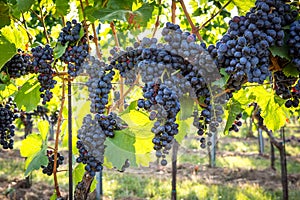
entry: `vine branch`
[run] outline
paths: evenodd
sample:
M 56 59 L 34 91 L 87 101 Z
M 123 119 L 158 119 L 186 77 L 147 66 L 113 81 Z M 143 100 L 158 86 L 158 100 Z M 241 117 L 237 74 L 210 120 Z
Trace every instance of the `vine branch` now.
M 214 14 L 205 22 L 204 22 L 200 28 L 198 26 L 197 31 L 199 32 L 201 30 L 213 19 L 220 13 L 230 4 L 232 0 L 229 0 L 219 11 Z
M 111 22 L 110 24 L 110 28 L 111 27 L 115 42 L 117 48 L 120 49 L 120 45 L 118 39 L 117 32 L 115 28 L 114 22 Z M 119 82 L 120 84 L 120 98 L 121 96 L 120 100 L 123 99 L 124 99 L 124 88 L 123 81 L 124 81 L 122 77 L 120 76 Z M 122 112 L 123 110 L 122 105 L 121 107 L 122 103 L 122 101 L 119 105 L 119 111 Z
M 39 18 L 39 19 L 41 22 L 44 30 L 44 34 L 46 38 L 48 45 L 50 42 L 49 37 L 47 31 L 44 19 L 43 12 L 41 7 L 39 7 L 40 11 L 40 15 L 41 15 Z
M 192 29 L 192 33 L 196 35 L 199 40 L 201 41 L 203 40 L 199 33 L 198 29 L 194 24 L 187 10 L 185 5 L 184 0 L 179 0 L 180 3 L 186 17 Z
M 172 13 L 171 18 L 173 24 L 175 24 L 176 18 L 176 1 L 174 0 L 172 0 L 171 13 Z
M 24 15 L 23 11 L 22 13 L 21 11 L 22 18 L 22 22 L 26 31 L 30 44 L 32 45 L 32 37 L 28 31 L 26 30 L 28 30 L 26 22 Z
M 60 132 L 60 128 L 62 121 L 62 114 L 64 106 L 65 98 L 65 80 L 63 77 L 62 82 L 62 95 L 60 109 L 58 117 L 57 126 L 55 142 L 54 155 L 54 164 L 53 169 L 54 185 L 56 192 L 57 197 L 61 197 L 61 196 L 58 183 L 57 176 L 57 160 L 58 154 L 57 156 L 58 150 L 58 144 Z
M 161 4 L 161 0 L 159 0 L 158 5 L 159 3 L 159 9 L 155 24 L 154 30 L 152 36 L 154 38 L 157 31 L 157 29 L 160 23 L 159 24 L 159 19 L 162 11 Z

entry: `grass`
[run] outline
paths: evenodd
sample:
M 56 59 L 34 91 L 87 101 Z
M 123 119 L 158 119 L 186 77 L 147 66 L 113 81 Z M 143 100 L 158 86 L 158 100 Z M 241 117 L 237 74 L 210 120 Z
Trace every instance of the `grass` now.
M 236 183 L 228 182 L 225 178 L 222 184 L 208 181 L 200 174 L 197 176 L 188 172 L 183 175 L 178 175 L 177 184 L 177 195 L 178 199 L 197 200 L 220 200 L 218 199 L 230 200 L 234 199 L 241 200 L 257 200 L 277 200 L 281 199 L 281 192 L 280 188 L 275 188 L 271 191 L 255 183 L 244 181 Z M 127 198 L 132 199 L 137 198 L 153 200 L 166 199 L 170 199 L 171 189 L 171 179 L 170 174 L 166 173 L 145 174 L 127 173 L 121 173 L 111 170 L 105 170 L 103 180 L 103 188 L 105 196 L 109 199 L 118 199 Z M 269 158 L 258 156 L 258 147 L 257 140 L 249 139 L 235 138 L 235 136 L 224 136 L 219 140 L 218 149 L 218 153 L 216 163 L 218 167 L 234 169 L 246 169 L 261 170 L 269 168 L 270 164 Z M 199 147 L 199 143 L 196 139 L 190 140 L 188 139 L 181 145 L 177 163 L 190 165 L 192 167 L 196 165 L 208 165 L 208 159 L 207 150 L 203 150 Z M 0 156 L 0 178 L 4 177 L 9 180 L 22 179 L 24 173 L 23 168 L 24 165 L 23 158 L 17 158 L 9 161 Z M 287 166 L 289 174 L 300 174 L 300 161 L 295 159 L 296 155 L 300 156 L 300 146 L 289 143 L 286 146 L 286 152 L 293 156 L 287 156 Z M 53 185 L 53 177 L 45 176 L 40 170 L 33 173 L 33 182 L 36 184 L 43 182 L 49 185 Z M 66 173 L 64 172 L 57 174 L 61 190 L 68 190 L 68 179 Z M 289 190 L 291 200 L 297 199 L 300 195 L 300 191 L 294 190 Z M 276 160 L 275 165 L 277 169 L 277 174 L 280 174 L 279 152 L 275 150 Z M 266 140 L 265 145 L 265 153 L 269 154 L 270 144 Z M 19 147 L 21 143 L 17 142 L 15 146 Z M 63 168 L 67 168 L 66 164 Z
M 221 185 L 208 184 L 200 182 L 198 179 L 184 179 L 177 182 L 177 195 L 178 199 L 198 200 L 215 200 L 219 199 L 230 200 L 236 199 L 243 200 L 251 199 L 268 200 L 272 199 L 276 200 L 281 198 L 281 191 L 279 190 L 274 192 L 266 191 L 257 184 L 250 184 L 246 183 L 238 185 L 227 184 Z M 135 198 L 149 199 L 150 200 L 169 199 L 171 191 L 170 186 L 170 178 L 168 177 L 159 178 L 159 176 L 152 178 L 148 176 L 141 175 L 123 174 L 112 172 L 106 172 L 104 175 L 104 189 L 106 196 L 110 199 L 119 199 L 128 197 Z M 290 199 L 297 199 L 296 197 L 300 195 L 300 191 L 290 191 Z

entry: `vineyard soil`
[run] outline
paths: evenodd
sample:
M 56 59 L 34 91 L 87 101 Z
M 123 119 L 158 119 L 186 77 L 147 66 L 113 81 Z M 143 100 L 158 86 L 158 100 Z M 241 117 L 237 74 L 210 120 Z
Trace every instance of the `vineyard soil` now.
M 225 137 L 220 139 L 219 144 L 218 158 L 219 162 L 216 168 L 207 168 L 207 158 L 199 159 L 199 149 L 194 149 L 192 145 L 186 146 L 181 146 L 179 152 L 178 179 L 178 197 L 181 199 L 206 199 L 211 196 L 211 199 L 240 199 L 244 196 L 247 199 L 280 199 L 281 191 L 280 168 L 276 165 L 278 171 L 273 171 L 268 166 L 269 162 L 268 149 L 266 145 L 266 154 L 263 156 L 259 156 L 257 151 L 252 151 L 257 148 L 257 138 L 246 138 Z M 114 170 L 105 170 L 104 175 L 104 199 L 112 199 L 133 200 L 149 198 L 150 199 L 163 199 L 168 198 L 170 184 L 171 170 L 169 165 L 166 167 L 157 166 L 155 163 L 151 163 L 151 167 L 131 168 L 127 169 L 125 173 L 121 173 Z M 3 153 L 4 150 L 0 150 L 3 156 L 0 159 L 0 199 L 26 199 L 30 200 L 41 199 L 49 199 L 53 192 L 53 186 L 44 180 L 47 175 L 38 174 L 34 173 L 33 184 L 31 188 L 25 189 L 22 180 L 22 171 L 23 159 L 16 150 Z M 288 144 L 287 147 L 288 151 L 298 151 L 291 156 L 287 156 L 289 173 L 288 177 L 289 181 L 290 196 L 292 200 L 299 196 L 300 180 L 300 162 L 299 147 L 294 147 Z M 61 188 L 67 188 L 67 180 L 62 180 Z M 230 159 L 233 163 L 235 159 L 241 160 L 233 165 L 230 164 Z M 4 166 L 9 165 L 10 170 L 3 171 Z M 157 191 L 154 191 L 158 184 L 161 188 Z M 196 155 L 196 159 L 189 161 L 188 158 L 192 158 Z M 150 177 L 149 174 L 155 174 L 155 178 Z M 199 187 L 203 188 L 199 192 Z M 186 191 L 185 192 L 185 188 L 190 188 Z M 63 154 L 67 154 L 66 150 Z M 188 157 L 183 154 L 188 154 Z

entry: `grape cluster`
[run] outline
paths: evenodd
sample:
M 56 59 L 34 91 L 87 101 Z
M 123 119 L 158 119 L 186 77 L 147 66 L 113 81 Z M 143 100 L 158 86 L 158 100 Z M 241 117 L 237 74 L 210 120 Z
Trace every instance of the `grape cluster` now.
M 143 95 L 145 99 L 140 99 L 138 102 L 138 107 L 150 111 L 150 120 L 156 120 L 154 126 L 151 130 L 155 135 L 152 141 L 154 145 L 154 150 L 156 150 L 156 155 L 158 158 L 162 157 L 161 164 L 166 166 L 165 154 L 167 154 L 171 148 L 174 137 L 178 132 L 178 125 L 176 122 L 176 116 L 180 109 L 180 104 L 177 96 L 175 92 L 170 89 L 163 83 L 159 84 L 152 82 L 148 82 L 143 89 L 144 94 Z
M 53 89 L 57 81 L 53 79 L 53 76 L 54 72 L 51 65 L 53 62 L 53 50 L 48 44 L 44 47 L 39 46 L 31 49 L 33 58 L 32 64 L 36 73 L 39 73 L 38 77 L 38 81 L 39 81 L 41 86 L 40 91 L 41 92 L 40 96 L 43 100 L 42 99 L 42 104 L 45 104 L 50 101 L 53 96 L 52 92 L 49 90 Z
M 88 46 L 87 42 L 88 40 L 85 34 L 81 39 L 80 36 L 81 24 L 79 23 L 74 19 L 73 18 L 72 22 L 68 21 L 59 36 L 58 40 L 63 46 L 67 45 L 66 51 L 65 52 L 60 59 L 65 63 L 66 63 L 68 68 L 68 72 L 70 76 L 75 77 L 79 75 L 82 71 L 81 65 L 83 64 L 84 60 L 88 55 Z
M 133 47 L 127 47 L 125 51 L 118 51 L 115 49 L 111 52 L 110 65 L 114 68 L 120 71 L 120 75 L 126 79 L 130 79 L 129 83 L 132 83 L 135 79 L 138 72 L 141 75 L 142 81 L 146 84 L 143 91 L 145 99 L 141 99 L 138 103 L 140 108 L 143 108 L 150 112 L 150 119 L 153 120 L 162 116 L 166 117 L 168 113 L 164 108 L 155 101 L 151 102 L 150 98 L 156 98 L 157 94 L 152 92 L 159 89 L 162 86 L 171 91 L 178 99 L 185 95 L 189 95 L 194 98 L 201 100 L 200 104 L 203 110 L 204 110 L 198 120 L 202 119 L 202 122 L 197 121 L 197 127 L 203 136 L 208 123 L 211 123 L 211 128 L 214 132 L 221 121 L 220 116 L 224 113 L 221 104 L 226 102 L 229 96 L 216 86 L 213 88 L 209 85 L 214 81 L 221 77 L 217 67 L 214 63 L 214 61 L 207 51 L 200 44 L 196 43 L 195 36 L 187 32 L 183 32 L 178 25 L 167 23 L 162 33 L 167 44 L 158 43 L 157 39 L 153 38 L 143 38 L 140 42 L 136 42 Z M 157 127 L 152 130 L 165 125 L 156 123 Z M 160 144 L 159 140 L 154 139 L 154 143 Z M 162 153 L 160 151 L 156 154 L 161 157 Z M 220 95 L 215 98 L 211 95 Z M 167 103 L 163 101 L 159 104 Z M 152 93 L 153 97 L 148 95 Z M 169 144 L 167 148 L 171 148 Z M 214 94 L 210 91 L 216 92 Z M 166 163 L 164 159 L 162 162 Z M 156 145 L 154 148 L 157 149 Z
M 32 65 L 31 66 L 30 56 L 20 49 L 18 49 L 18 53 L 11 58 L 3 67 L 1 70 L 2 71 L 7 73 L 12 78 L 18 78 L 24 75 L 35 72 L 34 71 Z
M 231 127 L 230 126 L 229 131 L 233 131 L 238 132 L 239 131 L 239 127 L 242 126 L 242 121 L 240 120 L 242 116 L 242 113 L 241 113 L 237 115 L 235 120 Z
M 51 150 L 47 150 L 47 154 L 46 155 L 48 158 L 48 165 L 46 166 L 41 165 L 43 166 L 41 166 L 42 170 L 43 173 L 49 175 L 47 176 L 51 176 L 53 172 L 54 164 L 54 152 Z M 58 166 L 61 165 L 62 165 L 64 160 L 64 156 L 63 156 L 59 153 L 57 153 L 57 161 L 56 168 L 60 167 Z
M 47 114 L 49 111 L 49 109 L 44 106 L 42 106 L 38 105 L 36 109 L 33 111 L 33 115 L 38 116 L 40 116 L 43 120 L 48 119 L 48 114 Z
M 54 125 L 57 123 L 58 119 L 58 111 L 57 110 L 53 112 L 52 111 L 49 117 L 49 122 Z
M 28 134 L 31 134 L 32 132 L 33 126 L 32 113 L 29 113 L 22 111 L 20 113 L 20 119 L 22 122 L 25 128 L 23 129 L 25 129 L 24 132 L 25 132 L 24 137 L 26 138 Z
M 3 149 L 13 149 L 14 141 L 13 136 L 14 138 L 15 132 L 15 126 L 13 125 L 13 121 L 18 117 L 16 113 L 17 112 L 17 108 L 16 105 L 10 97 L 6 103 L 4 102 L 0 104 L 0 144 L 2 145 Z
M 107 115 L 97 113 L 95 116 L 95 121 L 96 119 L 98 123 L 102 130 L 106 136 L 111 138 L 114 137 L 114 130 L 119 130 L 123 129 L 123 127 L 120 121 L 120 118 L 113 112 L 112 112 Z
M 88 88 L 89 94 L 89 98 L 91 102 L 90 109 L 91 113 L 96 113 L 103 114 L 105 111 L 106 106 L 108 102 L 109 93 L 112 88 L 112 84 L 111 82 L 115 74 L 116 73 L 112 70 L 112 66 L 107 65 L 102 61 L 99 60 L 92 56 L 89 56 L 86 60 L 83 65 L 83 68 L 89 76 L 89 79 L 86 84 Z
M 292 86 L 296 83 L 297 79 L 296 77 L 288 76 L 286 76 L 282 71 L 281 71 L 274 72 L 274 76 L 273 74 L 274 80 L 274 87 L 276 94 L 283 98 L 283 99 L 287 99 L 285 105 L 287 108 L 294 107 L 298 107 L 299 104 L 300 92 L 297 90 L 300 89 L 300 85 L 299 80 L 295 86 Z
M 298 20 L 294 22 L 290 25 L 289 33 L 289 37 L 287 41 L 288 46 L 290 47 L 289 49 L 289 53 L 293 58 L 292 63 L 294 63 L 298 70 L 299 72 L 300 70 L 300 20 Z
M 268 48 L 275 45 L 283 47 L 285 34 L 283 28 L 285 26 L 293 22 L 298 14 L 296 10 L 291 10 L 290 4 L 286 4 L 281 1 L 267 0 L 257 0 L 254 7 L 245 16 L 235 17 L 229 22 L 229 28 L 227 32 L 215 46 L 211 45 L 208 48 L 209 53 L 214 57 L 219 68 L 224 68 L 226 73 L 230 74 L 230 78 L 227 87 L 239 90 L 245 81 L 261 83 L 268 77 L 270 76 L 270 72 L 268 68 L 270 64 L 270 53 Z
M 79 157 L 75 160 L 79 163 L 87 164 L 86 165 L 84 170 L 88 171 L 91 176 L 95 176 L 95 172 L 102 170 L 102 164 L 104 161 L 104 153 L 105 147 L 104 143 L 106 139 L 106 135 L 99 124 L 97 120 L 92 118 L 93 117 L 89 114 L 84 117 L 82 126 L 79 130 L 78 132 L 78 136 L 77 147 L 79 151 Z

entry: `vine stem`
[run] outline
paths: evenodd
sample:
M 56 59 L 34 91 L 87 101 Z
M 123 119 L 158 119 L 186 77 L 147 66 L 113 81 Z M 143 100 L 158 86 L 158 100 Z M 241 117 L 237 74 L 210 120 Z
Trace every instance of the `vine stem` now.
M 205 22 L 204 22 L 200 28 L 198 26 L 197 31 L 198 32 L 201 30 L 213 19 L 220 13 L 230 4 L 232 0 L 229 0 L 218 12 L 214 14 Z
M 175 24 L 176 20 L 176 1 L 174 0 L 172 0 L 171 13 L 172 13 L 171 18 L 173 24 Z
M 93 35 L 94 35 L 93 42 L 95 43 L 96 49 L 96 53 L 98 58 L 101 59 L 102 59 L 102 54 L 99 47 L 98 38 L 96 31 L 95 25 L 94 23 L 90 24 L 92 25 Z M 89 2 L 88 0 L 84 1 L 86 2 L 86 6 L 89 6 Z
M 161 0 L 158 1 L 159 7 L 159 9 L 155 24 L 154 30 L 152 36 L 154 38 L 157 31 L 158 27 L 160 23 L 159 24 L 159 20 L 161 13 L 162 10 L 161 5 Z
M 197 27 L 194 24 L 187 10 L 185 5 L 184 0 L 179 0 L 180 3 L 186 17 L 192 29 L 192 33 L 196 35 L 199 40 L 201 41 L 203 40 L 199 32 Z
M 22 13 L 21 11 L 22 18 L 22 22 L 24 26 L 25 30 L 28 30 L 24 15 L 23 11 Z M 26 31 L 30 44 L 32 45 L 32 37 L 28 31 Z
M 89 42 L 88 33 L 88 26 L 86 20 L 86 18 L 84 10 L 84 6 L 82 0 L 80 0 L 80 4 L 83 16 L 84 21 L 83 22 L 83 26 L 85 34 L 87 38 L 88 46 L 90 46 Z
M 122 106 L 124 103 L 124 97 L 128 95 L 132 90 L 134 87 L 135 86 L 136 86 L 139 81 L 139 75 L 138 75 L 135 81 L 128 89 L 124 94 L 123 96 L 120 96 L 120 100 L 118 102 L 120 103 L 115 104 L 112 108 L 111 110 L 114 110 L 116 106 L 117 105 Z
M 60 132 L 60 128 L 62 121 L 62 114 L 64 106 L 65 98 L 65 80 L 63 77 L 62 82 L 62 95 L 60 109 L 57 124 L 56 136 L 55 140 L 54 155 L 54 164 L 53 169 L 54 185 L 56 192 L 57 197 L 61 197 L 61 196 L 58 183 L 57 174 L 57 160 L 58 154 L 57 156 L 58 150 L 58 145 Z
M 118 38 L 116 29 L 115 28 L 115 27 L 113 20 L 110 24 L 110 28 L 111 27 L 115 42 L 116 47 L 119 49 L 120 49 L 120 46 Z M 123 99 L 124 99 L 124 87 L 123 83 L 124 81 L 122 77 L 121 76 L 120 74 L 119 85 L 120 83 L 120 100 Z M 123 111 L 122 102 L 119 105 L 119 111 L 121 112 Z
M 39 7 L 40 11 L 40 15 L 41 15 L 39 19 L 41 22 L 44 30 L 44 34 L 46 38 L 48 45 L 50 43 L 49 38 L 46 27 L 44 19 L 43 12 L 41 7 Z

